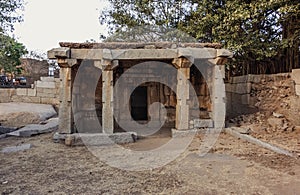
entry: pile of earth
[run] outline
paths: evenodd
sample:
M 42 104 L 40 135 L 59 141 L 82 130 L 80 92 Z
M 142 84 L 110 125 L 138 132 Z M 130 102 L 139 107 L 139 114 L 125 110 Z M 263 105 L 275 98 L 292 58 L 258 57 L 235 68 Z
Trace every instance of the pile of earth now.
M 300 98 L 295 94 L 294 83 L 292 79 L 289 77 L 284 80 L 277 81 L 271 79 L 263 80 L 258 84 L 252 84 L 251 96 L 256 98 L 257 102 L 255 106 L 259 111 L 255 113 L 239 116 L 228 121 L 228 126 L 232 126 L 243 127 L 249 129 L 250 134 L 255 137 L 271 143 L 298 153 L 300 152 L 300 111 Z

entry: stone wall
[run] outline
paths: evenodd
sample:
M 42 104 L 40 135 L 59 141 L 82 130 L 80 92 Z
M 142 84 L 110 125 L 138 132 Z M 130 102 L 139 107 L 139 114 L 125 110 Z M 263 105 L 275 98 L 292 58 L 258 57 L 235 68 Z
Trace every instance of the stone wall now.
M 226 88 L 226 93 L 227 99 L 226 101 L 227 119 L 233 118 L 240 115 L 248 114 L 256 112 L 261 109 L 261 105 L 259 105 L 260 100 L 256 93 L 258 91 L 260 91 L 265 88 L 268 83 L 278 83 L 279 86 L 267 86 L 267 88 L 273 88 L 278 89 L 276 88 L 280 87 L 280 81 L 285 81 L 291 78 L 291 74 L 287 73 L 280 73 L 282 74 L 266 75 L 249 75 L 234 77 L 230 78 L 229 82 L 225 84 Z M 300 71 L 293 71 L 293 75 L 297 72 L 299 76 L 294 76 L 299 84 L 295 87 L 300 86 L 300 72 Z M 298 87 L 298 93 L 300 93 L 300 87 Z M 286 87 L 293 88 L 292 84 L 291 86 Z M 294 89 L 291 89 L 294 95 Z
M 292 79 L 294 80 L 295 86 L 295 91 L 297 96 L 300 96 L 300 69 L 294 69 L 292 72 Z
M 59 95 L 60 79 L 51 77 L 41 77 L 40 81 L 35 81 L 31 88 L 6 88 L 0 89 L 0 103 L 17 102 L 34 103 L 47 104 L 51 104 L 57 106 L 59 105 Z

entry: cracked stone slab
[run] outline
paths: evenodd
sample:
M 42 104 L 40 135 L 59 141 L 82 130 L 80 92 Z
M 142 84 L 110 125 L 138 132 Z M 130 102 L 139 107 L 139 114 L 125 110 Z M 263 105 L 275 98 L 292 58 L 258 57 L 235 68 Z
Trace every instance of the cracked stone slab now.
M 58 118 L 52 118 L 45 122 L 45 124 L 31 124 L 24 127 L 18 130 L 7 134 L 9 136 L 25 137 L 29 137 L 35 135 L 52 132 L 53 131 L 57 129 L 58 129 Z
M 22 145 L 7 147 L 2 149 L 2 153 L 10 153 L 22 151 L 27 150 L 33 147 L 32 146 L 31 144 L 22 144 Z

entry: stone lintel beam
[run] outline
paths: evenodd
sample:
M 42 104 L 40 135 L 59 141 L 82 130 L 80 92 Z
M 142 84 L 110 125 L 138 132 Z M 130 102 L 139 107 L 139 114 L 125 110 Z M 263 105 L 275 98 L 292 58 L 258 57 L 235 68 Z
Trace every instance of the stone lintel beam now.
M 59 48 L 55 48 L 47 52 L 47 55 L 49 59 L 65 58 L 70 58 L 71 53 L 70 48 L 66 47 L 63 47 Z
M 179 57 L 181 58 L 174 58 L 172 62 L 172 63 L 177 69 L 180 68 L 190 68 L 193 64 L 195 62 L 192 62 L 188 59 L 184 57 Z
M 228 58 L 226 57 L 218 57 L 214 59 L 211 59 L 208 61 L 215 65 L 224 65 L 228 62 Z
M 233 57 L 233 53 L 226 49 L 217 49 L 217 57 L 234 58 Z
M 71 49 L 71 58 L 75 59 L 92 60 L 99 60 L 103 59 L 103 49 Z
M 172 59 L 177 58 L 184 57 L 188 59 L 193 62 L 194 59 L 212 59 L 217 57 L 217 50 L 213 48 L 189 48 L 167 49 L 109 49 L 94 49 L 71 49 L 70 58 L 77 59 L 103 60 L 101 59 L 109 60 L 157 60 Z M 220 56 L 230 55 L 231 53 L 227 50 L 220 50 L 219 53 Z
M 94 61 L 94 65 L 95 67 L 100 69 L 103 70 L 112 70 L 119 66 L 119 61 L 117 60 L 107 60 L 101 59 L 103 60 L 96 60 Z
M 62 68 L 70 68 L 78 63 L 76 59 L 70 59 L 58 58 L 57 61 L 58 65 Z

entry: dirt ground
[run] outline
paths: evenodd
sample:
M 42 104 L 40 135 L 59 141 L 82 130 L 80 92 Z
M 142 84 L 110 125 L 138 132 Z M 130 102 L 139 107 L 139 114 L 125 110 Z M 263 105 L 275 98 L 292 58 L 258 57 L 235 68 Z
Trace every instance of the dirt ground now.
M 0 140 L 0 148 L 26 143 L 31 144 L 35 147 L 25 151 L 13 153 L 0 153 L 0 193 L 5 194 L 300 194 L 300 160 L 293 158 L 279 155 L 254 145 L 225 134 L 220 135 L 215 145 L 205 157 L 199 157 L 198 152 L 202 137 L 197 136 L 185 152 L 178 158 L 166 166 L 152 170 L 140 172 L 120 170 L 107 165 L 91 154 L 86 147 L 68 147 L 62 144 L 52 142 L 52 133 L 28 138 L 17 138 L 11 137 Z M 134 144 L 150 145 L 166 141 L 166 138 L 148 138 Z

